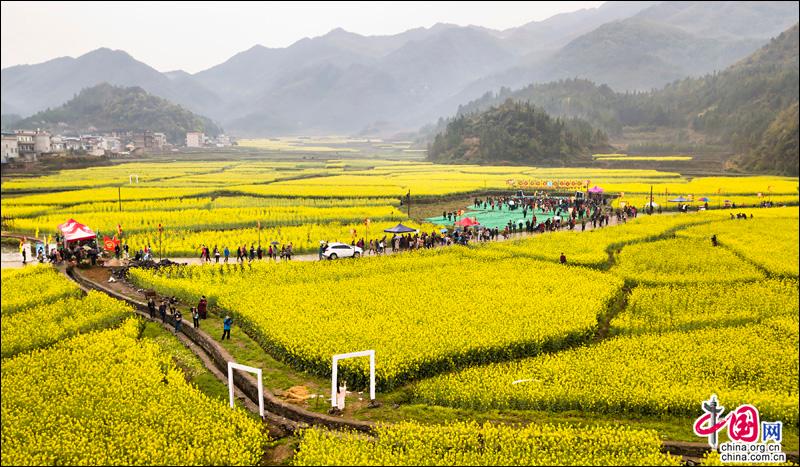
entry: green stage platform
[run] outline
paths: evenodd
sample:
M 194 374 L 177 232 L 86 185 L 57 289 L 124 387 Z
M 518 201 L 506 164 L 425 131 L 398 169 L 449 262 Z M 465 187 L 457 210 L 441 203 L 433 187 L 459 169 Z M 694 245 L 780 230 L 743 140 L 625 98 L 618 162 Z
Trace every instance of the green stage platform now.
M 509 221 L 519 224 L 519 221 L 523 223 L 527 220 L 531 220 L 532 212 L 528 210 L 527 217 L 523 218 L 523 214 L 522 209 L 510 210 L 505 206 L 501 209 L 495 208 L 495 210 L 490 209 L 475 209 L 473 205 L 471 208 L 466 209 L 464 214 L 455 220 L 459 220 L 465 217 L 476 218 L 479 223 L 483 226 L 492 228 L 496 227 L 502 230 L 507 225 Z M 431 223 L 445 225 L 448 229 L 452 228 L 454 221 L 449 221 L 441 216 L 438 216 L 425 219 Z M 545 221 L 548 217 L 552 217 L 552 213 L 546 214 L 542 211 L 537 210 L 533 212 L 537 217 L 537 223 Z M 561 213 L 562 221 L 566 218 L 566 213 Z

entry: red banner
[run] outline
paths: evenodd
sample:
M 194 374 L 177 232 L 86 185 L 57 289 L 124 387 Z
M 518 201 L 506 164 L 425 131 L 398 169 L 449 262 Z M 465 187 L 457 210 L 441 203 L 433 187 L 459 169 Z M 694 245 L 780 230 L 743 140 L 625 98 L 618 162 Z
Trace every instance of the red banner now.
M 530 187 L 546 189 L 577 189 L 583 187 L 584 183 L 580 180 L 574 179 L 509 179 L 505 182 L 510 186 L 515 187 Z
M 115 250 L 115 246 L 119 244 L 119 240 L 115 238 L 113 239 L 106 236 L 105 235 L 103 241 L 104 249 L 109 251 L 113 251 Z

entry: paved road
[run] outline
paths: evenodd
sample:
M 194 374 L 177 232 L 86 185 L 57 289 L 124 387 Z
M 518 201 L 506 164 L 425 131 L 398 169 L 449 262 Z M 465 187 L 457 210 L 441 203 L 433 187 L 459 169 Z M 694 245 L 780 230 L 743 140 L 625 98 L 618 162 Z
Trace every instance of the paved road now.
M 18 268 L 23 267 L 21 255 L 16 247 L 9 247 L 3 246 L 2 251 L 2 261 L 0 265 L 3 269 L 10 268 Z M 199 257 L 186 258 L 186 257 L 168 258 L 176 262 L 196 265 L 202 263 Z M 291 261 L 314 261 L 318 260 L 318 254 L 308 254 L 294 255 Z M 530 234 L 525 232 L 510 235 L 507 240 L 515 240 L 542 234 Z M 610 226 L 616 225 L 616 217 L 612 216 L 610 220 Z M 586 231 L 593 230 L 591 223 L 587 223 L 586 227 Z M 237 263 L 234 256 L 228 262 L 232 264 Z M 32 262 L 28 260 L 28 264 L 36 264 L 39 262 L 35 260 Z M 394 253 L 388 249 L 385 254 L 390 255 Z M 501 236 L 497 241 L 506 241 Z M 579 224 L 576 229 L 580 230 Z M 224 259 L 220 259 L 221 264 Z M 211 263 L 214 263 L 213 258 Z M 281 260 L 274 260 L 279 262 Z

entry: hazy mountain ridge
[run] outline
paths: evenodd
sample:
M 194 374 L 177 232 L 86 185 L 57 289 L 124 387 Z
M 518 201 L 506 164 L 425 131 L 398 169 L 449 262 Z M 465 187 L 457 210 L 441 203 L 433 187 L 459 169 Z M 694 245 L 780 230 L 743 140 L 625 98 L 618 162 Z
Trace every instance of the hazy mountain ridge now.
M 598 8 L 566 13 L 499 32 L 481 27 L 441 24 L 387 36 L 363 36 L 336 28 L 324 36 L 303 39 L 283 49 L 254 46 L 209 69 L 193 74 L 178 71 L 161 73 L 122 52 L 100 49 L 77 58 L 62 57 L 37 65 L 24 65 L 2 69 L 2 113 L 27 114 L 62 104 L 80 90 L 102 82 L 126 86 L 140 86 L 148 92 L 220 121 L 232 130 L 251 135 L 336 132 L 355 133 L 382 120 L 387 131 L 417 128 L 426 122 L 454 112 L 459 105 L 503 86 L 517 87 L 530 83 L 579 76 L 609 84 L 616 89 L 652 89 L 672 80 L 723 68 L 766 42 L 772 29 L 791 20 L 798 6 L 775 2 L 708 2 L 665 4 L 658 2 L 608 2 Z M 734 39 L 727 24 L 742 25 L 748 38 Z M 659 52 L 647 53 L 646 46 Z

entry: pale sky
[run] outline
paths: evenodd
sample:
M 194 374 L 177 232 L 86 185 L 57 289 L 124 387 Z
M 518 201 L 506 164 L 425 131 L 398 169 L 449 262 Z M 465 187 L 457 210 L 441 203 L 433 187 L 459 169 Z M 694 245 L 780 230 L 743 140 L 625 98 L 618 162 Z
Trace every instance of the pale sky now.
M 534 21 L 540 21 L 559 13 L 598 7 L 603 1 L 543 2 L 262 2 L 3 2 L 1 20 L 2 68 L 20 64 L 33 64 L 64 56 L 76 57 L 100 47 L 124 50 L 135 58 L 162 72 L 180 69 L 193 73 L 222 63 L 233 55 L 258 44 L 268 47 L 285 47 L 305 37 L 321 36 L 337 27 L 364 35 L 390 35 L 417 27 L 429 27 L 439 22 L 461 25 L 476 25 L 494 29 L 506 29 Z

